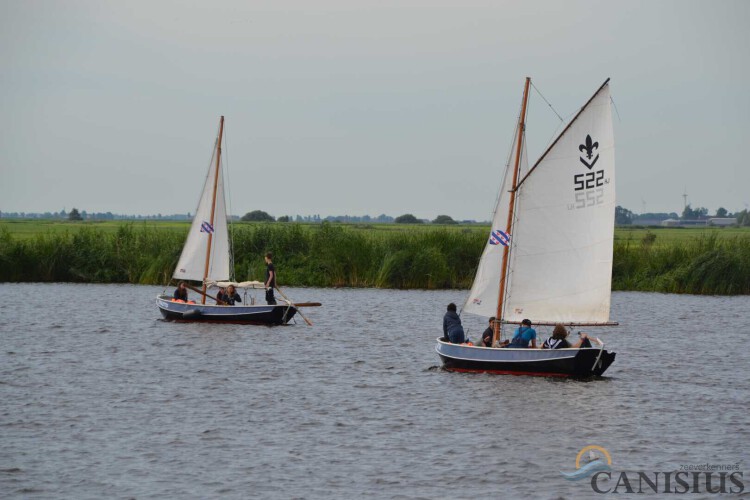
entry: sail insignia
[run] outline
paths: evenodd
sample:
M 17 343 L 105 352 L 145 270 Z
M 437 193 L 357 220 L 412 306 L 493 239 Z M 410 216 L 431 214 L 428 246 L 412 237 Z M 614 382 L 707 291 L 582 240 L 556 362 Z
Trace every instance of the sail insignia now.
M 586 139 L 584 144 L 579 145 L 579 151 L 583 152 L 584 150 L 586 153 L 586 158 L 590 160 L 592 159 L 594 149 L 598 149 L 600 143 L 596 142 L 592 142 L 591 136 L 587 134 Z M 597 155 L 590 164 L 585 160 L 581 156 L 580 160 L 588 169 L 592 169 L 594 165 L 600 157 L 597 153 Z

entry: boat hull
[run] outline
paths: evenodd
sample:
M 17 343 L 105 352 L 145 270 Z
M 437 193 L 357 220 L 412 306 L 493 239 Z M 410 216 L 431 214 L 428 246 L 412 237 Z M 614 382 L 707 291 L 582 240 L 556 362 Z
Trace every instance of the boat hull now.
M 165 319 L 176 321 L 203 322 L 215 322 L 270 325 L 281 325 L 286 324 L 293 318 L 297 311 L 295 307 L 287 304 L 269 305 L 245 305 L 225 306 L 202 304 L 193 304 L 173 301 L 170 296 L 158 296 L 156 300 L 157 306 Z
M 614 360 L 616 354 L 599 348 L 537 349 L 489 348 L 446 343 L 438 339 L 436 350 L 442 361 L 445 369 L 450 371 L 469 372 L 482 372 L 499 374 L 530 375 L 554 377 L 585 377 L 602 375 Z

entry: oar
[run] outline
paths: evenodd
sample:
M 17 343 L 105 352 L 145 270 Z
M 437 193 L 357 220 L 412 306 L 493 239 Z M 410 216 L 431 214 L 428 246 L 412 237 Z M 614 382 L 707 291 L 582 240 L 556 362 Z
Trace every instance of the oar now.
M 322 304 L 318 302 L 300 302 L 294 304 L 296 308 L 303 307 L 317 307 L 322 306 Z
M 283 298 L 293 306 L 295 307 L 300 315 L 307 324 L 308 326 L 312 326 L 312 324 L 309 319 L 304 316 L 301 311 L 296 304 L 292 303 L 290 299 L 277 287 L 276 286 L 276 290 L 281 294 Z
M 224 301 L 220 300 L 217 298 L 206 293 L 201 290 L 190 285 L 186 283 L 185 285 L 186 287 L 187 288 L 213 300 L 217 301 L 218 304 L 228 304 Z

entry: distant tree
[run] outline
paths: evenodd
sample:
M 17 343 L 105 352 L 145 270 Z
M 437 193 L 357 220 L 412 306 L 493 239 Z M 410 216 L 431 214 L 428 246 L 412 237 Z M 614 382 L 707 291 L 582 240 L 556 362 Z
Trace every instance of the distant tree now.
M 716 216 L 721 218 L 726 217 L 727 217 L 728 213 L 728 212 L 725 208 L 721 207 L 716 211 Z
M 277 222 L 290 222 L 290 217 L 286 215 L 285 215 L 277 218 Z
M 689 203 L 685 208 L 682 213 L 682 219 L 686 220 L 687 219 L 697 219 L 706 216 L 708 213 L 708 209 L 704 207 L 700 207 L 696 209 L 692 209 Z
M 76 208 L 72 208 L 72 209 L 68 215 L 68 220 L 74 221 L 78 221 L 83 220 L 82 217 L 79 212 Z
M 255 210 L 245 214 L 241 219 L 243 221 L 273 221 L 276 219 L 264 211 L 259 210 Z
M 394 222 L 400 224 L 417 224 L 422 223 L 422 221 L 416 218 L 414 215 L 410 214 L 405 214 L 395 218 Z
M 616 206 L 615 213 L 615 225 L 630 225 L 633 221 L 634 215 L 631 211 L 620 206 Z
M 738 225 L 743 226 L 750 226 L 750 211 L 749 213 L 747 209 L 743 210 L 743 211 L 736 213 L 737 223 Z
M 457 221 L 456 221 L 451 217 L 447 215 L 438 215 L 432 222 L 432 223 L 437 224 L 457 224 Z

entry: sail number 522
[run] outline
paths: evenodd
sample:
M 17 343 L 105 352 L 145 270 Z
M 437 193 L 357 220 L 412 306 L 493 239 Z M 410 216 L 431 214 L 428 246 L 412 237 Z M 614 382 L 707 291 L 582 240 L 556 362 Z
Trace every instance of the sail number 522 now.
M 574 179 L 575 191 L 600 187 L 609 182 L 604 179 L 604 170 L 600 170 L 595 172 L 590 172 L 574 175 Z

